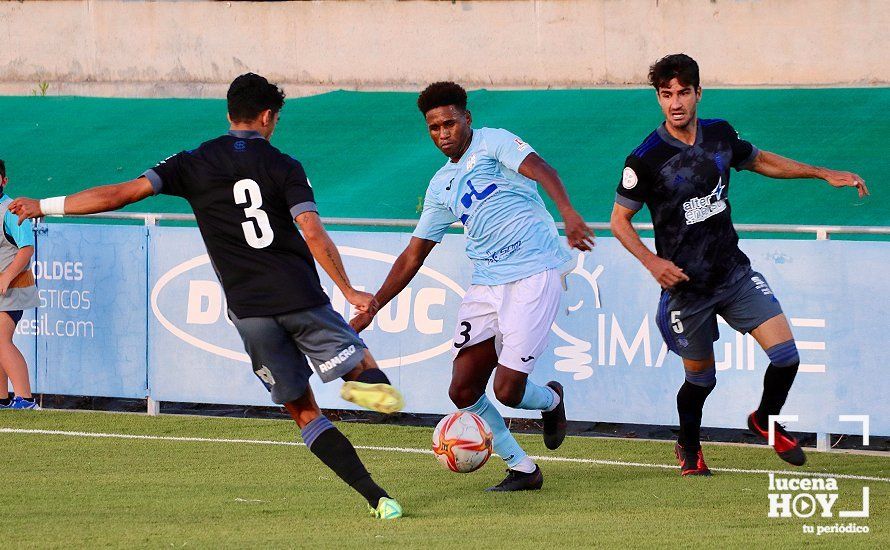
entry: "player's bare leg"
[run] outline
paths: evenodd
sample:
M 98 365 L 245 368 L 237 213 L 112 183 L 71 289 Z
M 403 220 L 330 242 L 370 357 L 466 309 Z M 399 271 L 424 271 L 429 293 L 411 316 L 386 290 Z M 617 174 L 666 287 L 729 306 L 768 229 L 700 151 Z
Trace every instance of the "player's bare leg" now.
M 565 438 L 567 427 L 564 400 L 564 393 L 562 385 L 555 381 L 548 382 L 546 386 L 539 386 L 528 381 L 528 374 L 499 364 L 496 370 L 494 384 L 494 389 L 497 399 L 503 404 L 510 407 L 527 410 L 540 410 L 542 414 L 544 443 L 548 449 L 555 450 L 560 446 Z
M 753 330 L 750 333 L 761 346 L 765 350 L 773 346 L 787 341 L 794 338 L 789 324 L 785 315 L 781 314 L 766 321 Z
M 387 376 L 379 367 L 370 352 L 366 348 L 361 362 L 352 370 L 342 377 L 345 382 L 341 389 L 341 397 L 364 408 L 387 414 L 398 412 L 404 408 L 404 399 L 401 393 L 391 383 Z
M 452 378 L 449 390 L 449 396 L 454 404 L 460 408 L 466 408 L 471 406 L 483 396 L 492 373 L 497 365 L 497 354 L 494 344 L 494 339 L 492 338 L 477 344 L 463 348 L 453 362 Z
M 12 342 L 13 335 L 16 325 L 8 314 L 0 312 L 0 363 L 6 375 L 11 380 L 13 388 L 17 396 L 28 398 L 32 397 L 26 361 L 19 350 Z
M 380 519 L 394 519 L 402 516 L 402 510 L 398 503 L 374 482 L 349 440 L 323 415 L 315 400 L 311 388 L 307 387 L 306 392 L 300 398 L 288 402 L 283 405 L 300 428 L 303 439 L 310 451 L 345 482 L 366 499 L 372 514 Z
M 686 378 L 677 395 L 677 401 L 680 429 L 675 450 L 681 469 L 681 475 L 686 476 L 692 475 L 707 476 L 712 474 L 705 463 L 701 449 L 700 432 L 703 406 L 708 396 L 716 385 L 716 369 L 713 355 L 706 359 L 698 360 L 684 358 L 683 362 Z
M 751 413 L 748 418 L 748 426 L 757 435 L 768 440 L 769 415 L 778 415 L 783 407 L 799 367 L 799 357 L 789 324 L 784 314 L 780 314 L 766 321 L 752 331 L 751 334 L 767 354 L 771 361 L 764 376 L 764 388 L 761 402 L 757 410 Z M 797 440 L 780 425 L 776 425 L 773 447 L 781 458 L 791 464 L 799 466 L 805 464 L 806 458 Z
M 452 382 L 449 389 L 449 395 L 454 403 L 461 409 L 478 415 L 484 419 L 492 430 L 494 451 L 508 464 L 508 475 L 501 483 L 486 490 L 496 492 L 540 489 L 543 483 L 543 477 L 540 469 L 527 455 L 509 431 L 503 418 L 485 394 L 487 383 L 497 365 L 497 355 L 493 338 L 485 341 L 463 348 L 455 359 L 453 365 Z
M 28 408 L 38 408 L 33 402 L 27 365 L 25 360 L 18 348 L 14 345 L 12 339 L 16 324 L 10 316 L 4 312 L 0 312 L 0 370 L 3 374 L 0 378 L 0 393 L 1 405 L 5 407 L 21 404 Z M 24 401 L 17 399 L 15 403 L 10 404 L 7 377 L 12 383 L 13 388 L 17 397 L 21 397 Z
M 500 402 L 506 406 L 516 408 L 520 403 L 524 395 L 528 374 L 514 370 L 499 364 L 496 369 L 494 384 L 494 389 L 495 395 Z
M 9 382 L 8 378 L 3 370 L 2 364 L 0 364 L 0 409 L 4 409 L 9 407 L 11 403 L 12 399 L 10 396 L 8 388 Z

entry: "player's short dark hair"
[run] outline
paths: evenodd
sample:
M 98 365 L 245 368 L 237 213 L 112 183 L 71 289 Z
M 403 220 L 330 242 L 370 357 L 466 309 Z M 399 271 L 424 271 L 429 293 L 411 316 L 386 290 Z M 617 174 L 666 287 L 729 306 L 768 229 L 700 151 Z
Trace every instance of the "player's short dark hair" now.
M 285 93 L 277 85 L 269 82 L 265 77 L 252 73 L 247 73 L 239 76 L 232 81 L 227 93 L 227 107 L 230 118 L 234 121 L 247 121 L 255 119 L 261 112 L 270 109 L 274 112 L 279 112 L 284 105 Z
M 691 86 L 697 90 L 700 85 L 699 68 L 697 62 L 686 54 L 681 53 L 668 55 L 660 59 L 649 67 L 648 79 L 651 85 L 657 90 L 662 87 L 667 87 L 669 83 L 673 78 L 677 78 L 678 82 L 684 86 Z
M 6 170 L 5 163 L 1 158 L 0 161 L 0 179 L 5 178 L 6 176 Z
M 447 81 L 433 83 L 426 87 L 420 94 L 417 101 L 418 108 L 424 115 L 432 109 L 439 107 L 453 105 L 465 111 L 467 104 L 467 94 L 464 88 L 453 82 Z

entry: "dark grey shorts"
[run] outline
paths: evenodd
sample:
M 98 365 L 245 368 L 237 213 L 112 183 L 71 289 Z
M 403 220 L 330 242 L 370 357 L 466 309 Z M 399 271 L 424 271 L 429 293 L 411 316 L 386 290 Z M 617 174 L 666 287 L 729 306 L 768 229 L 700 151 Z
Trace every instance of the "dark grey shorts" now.
M 741 333 L 748 333 L 766 321 L 782 313 L 781 306 L 762 274 L 749 269 L 747 274 L 729 288 L 713 297 L 702 299 L 683 299 L 672 295 L 667 291 L 662 292 L 656 319 L 660 331 L 669 349 L 686 359 L 701 360 L 709 358 L 713 353 L 713 344 L 719 337 L 716 315 L 720 315 L 732 328 Z
M 329 304 L 274 316 L 238 318 L 229 310 L 229 315 L 244 342 L 245 348 L 251 359 L 254 372 L 270 392 L 274 403 L 282 404 L 301 397 L 305 392 L 314 368 L 324 383 L 343 376 L 357 366 L 362 360 L 366 346 L 349 324 Z

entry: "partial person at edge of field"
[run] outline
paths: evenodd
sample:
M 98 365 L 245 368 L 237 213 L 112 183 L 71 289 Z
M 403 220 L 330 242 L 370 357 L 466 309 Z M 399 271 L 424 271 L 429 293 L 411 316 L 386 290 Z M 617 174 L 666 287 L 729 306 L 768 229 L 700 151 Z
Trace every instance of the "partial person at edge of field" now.
M 717 383 L 713 344 L 718 339 L 717 314 L 738 332 L 750 333 L 771 359 L 764 378 L 762 399 L 757 409 L 748 416 L 748 428 L 766 441 L 770 416 L 780 414 L 799 367 L 799 354 L 786 316 L 764 276 L 752 270 L 750 260 L 738 247 L 738 238 L 729 213 L 730 169 L 748 170 L 773 178 L 821 178 L 834 187 L 856 187 L 860 198 L 868 194 L 864 181 L 856 174 L 807 165 L 757 148 L 741 138 L 729 123 L 720 119 L 698 119 L 697 108 L 702 96 L 697 62 L 682 53 L 665 56 L 650 67 L 649 77 L 665 119 L 626 159 L 611 216 L 611 230 L 624 247 L 646 267 L 662 288 L 656 322 L 669 349 L 682 357 L 686 378 L 677 395 L 680 430 L 675 452 L 683 475 L 711 475 L 701 452 L 700 433 L 703 405 Z M 776 425 L 774 449 L 783 460 L 799 467 L 807 460 L 797 440 L 781 426 Z M 656 254 L 642 242 L 630 221 L 645 204 L 650 210 L 654 226 Z
M 13 341 L 16 326 L 23 316 L 23 310 L 36 308 L 39 303 L 35 279 L 30 268 L 34 250 L 34 236 L 32 224 L 20 224 L 9 208 L 12 200 L 6 193 L 8 181 L 5 162 L 0 159 L 0 216 L 3 220 L 3 234 L 0 238 L 0 305 L 0 409 L 41 409 L 32 396 L 27 362 Z M 15 396 L 10 396 L 8 390 L 9 380 L 12 384 Z
M 362 312 L 371 306 L 372 296 L 352 288 L 338 251 L 321 222 L 313 193 L 301 163 L 272 146 L 269 141 L 279 120 L 285 92 L 259 75 L 248 73 L 234 79 L 227 94 L 229 133 L 167 158 L 137 178 L 124 183 L 91 188 L 69 196 L 36 200 L 19 198 L 9 206 L 20 220 L 48 215 L 93 213 L 117 209 L 160 193 L 185 198 L 192 207 L 203 240 L 226 297 L 229 316 L 241 336 L 257 377 L 270 392 L 273 401 L 284 406 L 296 422 L 310 451 L 368 501 L 372 514 L 385 520 L 402 517 L 401 506 L 373 481 L 349 440 L 322 414 L 308 382 L 314 370 L 325 383 L 343 377 L 341 397 L 363 407 L 385 413 L 400 411 L 405 401 L 381 370 L 358 335 L 333 308 L 321 286 L 315 262 L 321 265 L 350 303 Z

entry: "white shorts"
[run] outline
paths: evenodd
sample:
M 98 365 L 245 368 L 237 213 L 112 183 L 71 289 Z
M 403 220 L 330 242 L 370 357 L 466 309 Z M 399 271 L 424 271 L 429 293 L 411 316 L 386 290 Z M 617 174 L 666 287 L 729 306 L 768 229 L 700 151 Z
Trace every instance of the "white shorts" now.
M 459 309 L 452 350 L 455 358 L 463 348 L 494 338 L 500 364 L 520 372 L 531 373 L 538 358 L 546 348 L 551 328 L 557 314 L 563 290 L 560 272 L 556 269 L 552 269 L 500 286 L 472 285 L 466 293 Z

